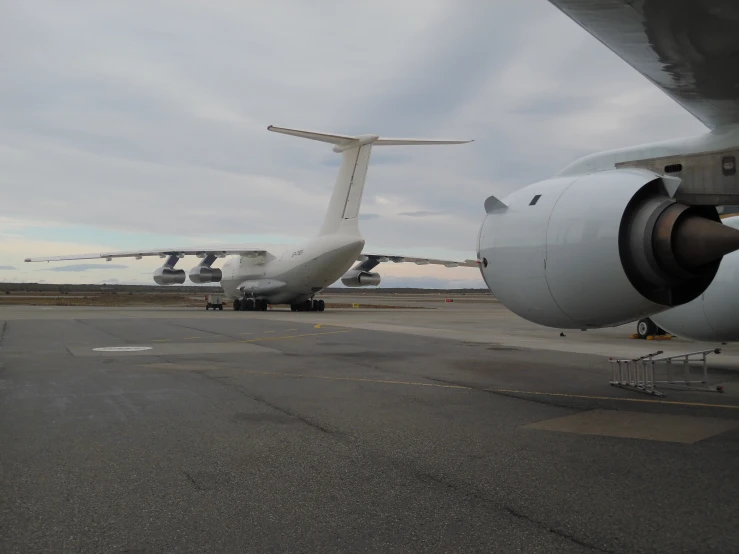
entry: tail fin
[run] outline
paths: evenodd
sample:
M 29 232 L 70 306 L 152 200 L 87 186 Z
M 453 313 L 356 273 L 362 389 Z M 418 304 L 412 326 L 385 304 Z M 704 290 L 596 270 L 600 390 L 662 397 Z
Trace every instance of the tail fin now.
M 357 222 L 372 146 L 395 145 L 461 144 L 473 141 L 467 140 L 384 139 L 374 135 L 351 136 L 313 132 L 269 126 L 267 130 L 299 137 L 334 144 L 333 152 L 342 153 L 342 160 L 328 208 L 320 234 L 324 235 L 342 231 L 359 233 Z

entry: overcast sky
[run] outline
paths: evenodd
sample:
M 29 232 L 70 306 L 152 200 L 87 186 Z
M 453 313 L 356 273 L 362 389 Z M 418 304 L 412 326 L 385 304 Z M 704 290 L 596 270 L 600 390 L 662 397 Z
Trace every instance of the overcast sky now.
M 51 1 L 5 2 L 0 29 L 0 281 L 150 283 L 157 260 L 88 263 L 24 264 L 23 257 L 111 250 L 241 242 L 262 245 L 299 241 L 319 228 L 340 160 L 328 145 L 267 132 L 269 124 L 348 134 L 374 133 L 383 136 L 476 139 L 471 145 L 374 148 L 364 196 L 361 227 L 369 249 L 391 253 L 444 256 L 459 259 L 473 257 L 485 199 L 546 178 L 577 158 L 593 151 L 701 133 L 703 126 L 545 0 L 290 1 Z M 389 264 L 379 267 L 386 285 L 484 286 L 476 269 Z

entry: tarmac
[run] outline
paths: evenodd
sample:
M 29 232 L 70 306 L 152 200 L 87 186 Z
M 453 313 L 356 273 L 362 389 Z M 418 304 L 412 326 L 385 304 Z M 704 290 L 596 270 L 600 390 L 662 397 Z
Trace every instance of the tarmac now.
M 0 552 L 739 552 L 739 347 L 674 341 L 631 340 L 632 326 L 587 332 L 547 329 L 526 323 L 489 298 L 357 297 L 358 308 L 300 313 L 278 308 L 267 312 L 208 311 L 190 308 L 112 308 L 9 306 L 0 309 Z M 663 399 L 609 386 L 609 356 L 632 357 L 657 350 L 677 353 L 718 347 L 723 353 L 711 356 L 711 382 L 723 385 L 724 393 L 669 390 Z M 365 309 L 362 304 L 385 305 L 386 309 Z M 348 302 L 343 294 L 326 302 Z

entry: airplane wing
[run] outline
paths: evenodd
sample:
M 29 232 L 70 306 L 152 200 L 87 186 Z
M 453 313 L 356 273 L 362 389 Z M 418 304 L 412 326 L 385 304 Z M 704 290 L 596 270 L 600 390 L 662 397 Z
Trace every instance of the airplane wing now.
M 548 0 L 711 129 L 739 122 L 739 3 L 732 0 Z
M 143 257 L 156 256 L 163 258 L 170 256 L 183 257 L 189 255 L 194 255 L 203 258 L 210 255 L 220 258 L 230 255 L 242 255 L 256 257 L 267 253 L 266 249 L 241 246 L 234 247 L 208 246 L 207 247 L 165 248 L 160 249 L 108 252 L 34 258 L 26 258 L 24 262 L 42 262 L 71 260 L 104 259 L 110 261 L 114 258 L 134 258 L 139 259 Z
M 380 254 L 362 253 L 356 260 L 362 263 L 352 268 L 364 271 L 369 271 L 375 267 L 380 263 L 386 262 L 403 263 L 414 263 L 418 265 L 443 265 L 447 267 L 478 267 L 478 262 L 475 260 L 454 261 L 429 258 L 400 256 L 396 255 Z

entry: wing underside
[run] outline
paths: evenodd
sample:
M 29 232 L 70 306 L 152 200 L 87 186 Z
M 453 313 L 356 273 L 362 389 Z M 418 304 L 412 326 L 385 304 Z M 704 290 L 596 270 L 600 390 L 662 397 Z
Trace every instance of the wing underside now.
M 220 258 L 230 255 L 258 256 L 266 254 L 267 250 L 262 248 L 244 247 L 213 247 L 207 247 L 165 248 L 159 249 L 126 251 L 94 253 L 33 258 L 27 258 L 24 262 L 41 262 L 75 260 L 104 259 L 109 261 L 115 258 L 140 258 L 157 256 L 163 258 L 171 256 L 182 257 L 192 255 L 203 258 L 207 256 L 213 256 Z
M 456 261 L 431 258 L 402 256 L 385 254 L 362 253 L 356 260 L 361 263 L 353 268 L 364 271 L 369 271 L 379 264 L 384 262 L 403 263 L 414 263 L 417 265 L 442 265 L 449 268 L 458 267 L 478 267 L 478 261 L 469 259 L 462 261 Z
M 554 5 L 676 101 L 711 129 L 739 123 L 739 3 L 733 0 L 548 0 Z

